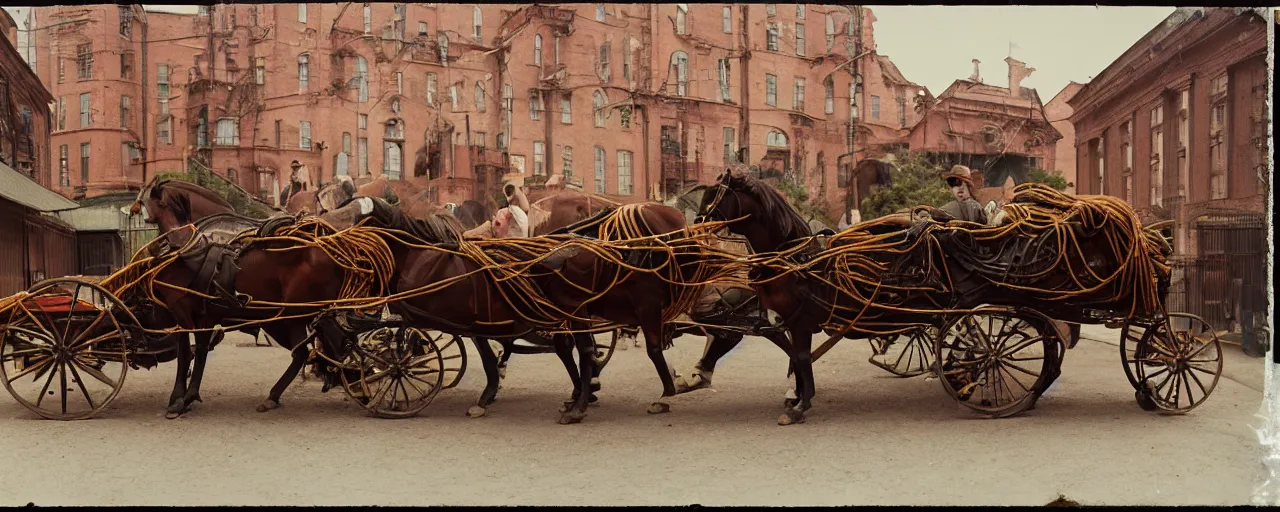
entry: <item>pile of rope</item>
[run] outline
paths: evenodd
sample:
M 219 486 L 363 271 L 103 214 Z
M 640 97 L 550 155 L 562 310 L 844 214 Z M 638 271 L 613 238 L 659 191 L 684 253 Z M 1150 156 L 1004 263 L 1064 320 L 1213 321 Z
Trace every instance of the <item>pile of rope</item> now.
M 1168 277 L 1167 246 L 1159 232 L 1144 228 L 1133 210 L 1121 200 L 1105 196 L 1070 196 L 1040 184 L 1024 184 L 1015 189 L 1014 201 L 1002 207 L 1007 217 L 1003 224 L 984 228 L 971 223 L 934 221 L 911 222 L 899 217 L 884 217 L 859 224 L 829 238 L 824 249 L 819 237 L 811 237 L 781 252 L 756 255 L 751 263 L 768 270 L 769 277 L 754 280 L 757 286 L 797 274 L 810 281 L 824 284 L 835 300 L 813 297 L 832 311 L 825 324 L 828 328 L 883 335 L 905 332 L 923 316 L 961 311 L 952 308 L 958 300 L 957 274 L 980 276 L 981 282 L 1031 298 L 1031 308 L 1039 301 L 1063 303 L 1068 306 L 1102 308 L 1121 318 L 1148 317 L 1164 310 L 1157 290 L 1160 276 Z M 900 328 L 871 328 L 878 323 L 905 325 Z M 990 302 L 1000 302 L 1000 295 L 992 292 Z

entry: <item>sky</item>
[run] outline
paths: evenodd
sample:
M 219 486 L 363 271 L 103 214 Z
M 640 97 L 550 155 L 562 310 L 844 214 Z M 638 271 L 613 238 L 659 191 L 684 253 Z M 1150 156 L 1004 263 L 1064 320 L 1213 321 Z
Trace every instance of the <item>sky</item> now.
M 876 17 L 875 33 L 878 52 L 891 58 L 907 79 L 927 87 L 935 95 L 941 94 L 954 80 L 968 77 L 972 72 L 972 59 L 979 58 L 981 75 L 985 83 L 1007 87 L 1007 66 L 1003 60 L 1010 55 L 1009 43 L 1013 42 L 1012 56 L 1036 69 L 1022 84 L 1037 89 L 1043 101 L 1048 101 L 1071 81 L 1084 83 L 1102 70 L 1173 11 L 1171 7 L 1037 6 L 870 6 Z M 161 9 L 168 12 L 196 12 L 196 6 L 164 6 L 147 4 L 148 9 Z M 26 15 L 21 7 L 5 7 L 20 24 Z

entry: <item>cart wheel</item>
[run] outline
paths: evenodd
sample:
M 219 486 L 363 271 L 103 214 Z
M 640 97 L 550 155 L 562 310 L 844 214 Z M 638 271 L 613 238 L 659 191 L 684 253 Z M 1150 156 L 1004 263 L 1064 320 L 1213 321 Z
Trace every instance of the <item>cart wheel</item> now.
M 941 331 L 935 349 L 935 356 L 940 368 L 939 380 L 950 395 L 966 407 L 992 418 L 1010 417 L 1031 408 L 1047 383 L 1059 371 L 1059 343 L 1048 318 L 1031 310 L 983 306 L 972 312 L 951 319 Z
M 62 420 L 88 419 L 104 409 L 120 393 L 128 368 L 128 348 L 130 338 L 142 335 L 138 321 L 119 299 L 99 285 L 70 278 L 59 278 L 40 282 L 32 287 L 30 297 L 13 304 L 0 315 L 0 375 L 6 388 L 19 403 L 44 418 Z
M 1127 377 L 1136 390 L 1135 396 L 1143 410 L 1158 410 L 1170 413 L 1185 414 L 1205 401 L 1215 388 L 1222 373 L 1223 357 L 1219 340 L 1211 326 L 1200 317 L 1184 313 L 1171 313 L 1152 325 L 1144 326 L 1141 336 L 1133 335 L 1129 325 L 1125 325 L 1121 340 L 1121 352 Z
M 621 331 L 620 329 L 615 329 L 611 334 L 610 341 L 606 343 L 599 342 L 593 334 L 593 340 L 595 344 L 595 354 L 597 373 L 599 373 L 611 359 L 614 352 L 616 350 Z
M 468 360 L 466 348 L 459 336 L 445 333 L 438 333 L 438 336 L 427 335 L 438 348 L 443 362 L 444 382 L 444 389 L 450 389 L 457 386 L 466 370 Z M 448 340 L 443 339 L 448 336 Z
M 423 331 L 415 328 L 391 329 L 383 328 L 362 339 L 343 363 L 345 369 L 354 370 L 360 377 L 353 383 L 345 371 L 339 372 L 344 389 L 350 397 L 365 407 L 372 415 L 383 418 L 405 418 L 414 416 L 427 407 L 444 386 L 445 364 L 439 349 Z
M 921 328 L 902 335 L 872 338 L 873 354 L 868 361 L 872 364 L 883 369 L 896 376 L 906 378 L 918 376 L 931 371 L 934 348 L 932 344 L 936 337 L 936 329 Z

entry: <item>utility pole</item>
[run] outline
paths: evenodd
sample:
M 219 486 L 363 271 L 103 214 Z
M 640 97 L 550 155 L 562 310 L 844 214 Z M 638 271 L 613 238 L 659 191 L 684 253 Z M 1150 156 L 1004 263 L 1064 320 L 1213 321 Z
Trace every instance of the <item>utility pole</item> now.
M 140 125 L 141 137 L 139 152 L 142 160 L 142 185 L 145 186 L 149 179 L 148 170 L 149 150 L 151 146 L 149 136 L 149 126 L 151 122 L 149 116 L 149 108 L 150 100 L 148 84 L 149 84 L 148 65 L 148 21 L 145 13 L 145 9 L 138 5 L 139 17 L 141 67 L 140 71 L 141 85 L 141 121 Z
M 741 44 L 741 73 L 740 84 L 741 98 L 738 143 L 739 149 L 737 155 L 740 164 L 745 164 L 749 162 L 750 132 L 750 113 L 751 107 L 750 96 L 751 84 L 749 74 L 751 54 L 749 23 L 750 4 L 741 4 L 740 9 L 739 29 Z
M 857 165 L 857 135 L 858 111 L 862 103 L 857 99 L 862 91 L 860 68 L 860 58 L 862 51 L 862 26 L 863 10 L 862 6 L 846 6 L 851 15 L 850 20 L 852 36 L 846 36 L 845 46 L 849 57 L 854 60 L 848 68 L 852 82 L 850 103 L 849 138 L 849 157 L 848 170 L 849 174 L 846 185 L 845 212 L 846 222 L 852 222 L 852 211 L 859 206 L 854 204 L 854 197 L 857 189 L 854 171 Z

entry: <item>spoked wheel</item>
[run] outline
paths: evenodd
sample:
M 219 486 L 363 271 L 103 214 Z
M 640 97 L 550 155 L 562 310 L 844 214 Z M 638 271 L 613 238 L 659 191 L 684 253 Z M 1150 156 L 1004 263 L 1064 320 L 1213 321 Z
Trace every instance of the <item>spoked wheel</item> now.
M 1048 378 L 1056 373 L 1061 362 L 1059 343 L 1048 318 L 1029 310 L 988 307 L 981 307 L 974 311 L 951 319 L 943 328 L 937 342 L 935 356 L 940 365 L 940 381 L 951 396 L 966 407 L 992 418 L 1010 417 L 1031 408 L 1047 383 Z
M 445 385 L 445 362 L 439 349 L 423 331 L 415 328 L 374 330 L 371 335 L 363 338 L 343 363 L 344 371 L 339 372 L 345 392 L 372 414 L 382 418 L 405 418 L 414 416 L 427 407 Z M 349 378 L 349 373 L 358 374 L 358 379 Z
M 873 354 L 868 361 L 872 364 L 883 369 L 896 376 L 906 378 L 918 376 L 931 371 L 934 352 L 933 342 L 936 338 L 936 329 L 920 328 L 904 334 L 871 339 Z
M 444 333 L 437 333 L 436 337 L 428 333 L 427 335 L 438 348 L 443 362 L 444 382 L 444 389 L 450 389 L 456 387 L 465 372 L 467 365 L 467 352 L 460 336 Z
M 19 403 L 44 418 L 62 420 L 86 419 L 103 410 L 120 393 L 128 367 L 128 339 L 141 333 L 138 321 L 119 299 L 96 284 L 72 279 L 61 278 L 39 282 L 30 290 L 32 295 L 10 305 L 0 315 L 0 375 L 6 388 Z
M 1198 316 L 1182 313 L 1171 313 L 1149 326 L 1124 324 L 1121 340 L 1121 353 L 1126 374 L 1136 391 L 1135 395 L 1139 405 L 1145 410 L 1182 414 L 1190 411 L 1205 401 L 1215 388 L 1222 373 L 1223 358 L 1219 339 L 1210 325 Z M 1135 333 L 1141 327 L 1142 333 Z
M 609 342 L 601 342 L 593 335 L 595 363 L 598 372 L 604 368 L 610 360 L 617 347 L 620 338 L 622 337 L 620 329 L 615 329 L 611 334 Z

